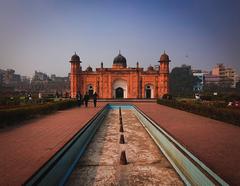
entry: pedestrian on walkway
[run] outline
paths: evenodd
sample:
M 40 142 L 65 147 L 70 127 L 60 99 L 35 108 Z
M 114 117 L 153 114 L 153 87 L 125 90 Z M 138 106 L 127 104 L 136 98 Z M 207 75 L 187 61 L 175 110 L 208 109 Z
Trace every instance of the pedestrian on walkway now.
M 30 92 L 28 95 L 28 100 L 31 104 L 32 102 L 32 96 Z
M 77 97 L 77 103 L 78 107 L 81 107 L 82 101 L 82 96 L 80 92 L 78 92 Z
M 97 96 L 98 96 L 96 92 L 94 92 L 93 97 L 94 107 L 96 107 L 97 103 Z
M 84 96 L 85 107 L 88 107 L 89 96 L 87 91 Z
M 42 97 L 42 93 L 40 91 L 38 95 L 39 103 L 42 103 L 43 102 Z

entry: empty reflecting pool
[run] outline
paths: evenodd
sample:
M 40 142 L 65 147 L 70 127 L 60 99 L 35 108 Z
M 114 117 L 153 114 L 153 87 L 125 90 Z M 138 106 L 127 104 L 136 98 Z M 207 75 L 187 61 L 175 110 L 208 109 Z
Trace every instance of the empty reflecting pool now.
M 67 185 L 183 185 L 183 182 L 167 159 L 164 156 L 135 115 L 133 111 L 127 108 L 122 107 L 121 112 L 117 109 L 110 109 L 103 122 L 82 156 L 72 174 L 68 180 Z M 126 163 L 120 161 L 122 152 L 125 152 Z

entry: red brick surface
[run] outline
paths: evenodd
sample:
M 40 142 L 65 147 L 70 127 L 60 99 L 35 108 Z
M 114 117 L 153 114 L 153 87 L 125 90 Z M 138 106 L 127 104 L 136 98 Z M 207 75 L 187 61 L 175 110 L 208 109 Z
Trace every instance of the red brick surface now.
M 97 113 L 106 103 L 100 103 L 98 108 L 89 107 L 88 109 L 83 108 L 76 108 L 56 113 L 27 123 L 13 128 L 5 129 L 0 131 L 0 185 L 20 185 L 42 165 L 58 150 L 80 129 L 84 126 L 85 123 Z M 227 182 L 232 185 L 240 185 L 240 164 L 238 160 L 240 156 L 240 127 L 210 119 L 193 114 L 152 103 L 134 103 L 190 151 Z
M 31 121 L 17 127 L 6 129 L 0 131 L 0 185 L 12 185 L 20 185 L 38 169 L 42 165 L 58 150 L 80 129 L 84 126 L 87 122 L 91 118 L 102 108 L 105 103 L 99 103 L 99 106 L 95 109 L 91 104 L 89 108 L 76 108 L 64 111 L 61 111 L 51 115 L 38 119 Z
M 231 185 L 240 185 L 240 165 L 239 161 L 240 155 L 240 127 L 229 124 L 204 117 L 186 112 L 153 103 L 136 103 L 137 106 L 169 133 L 179 142 L 184 146 L 228 183 Z

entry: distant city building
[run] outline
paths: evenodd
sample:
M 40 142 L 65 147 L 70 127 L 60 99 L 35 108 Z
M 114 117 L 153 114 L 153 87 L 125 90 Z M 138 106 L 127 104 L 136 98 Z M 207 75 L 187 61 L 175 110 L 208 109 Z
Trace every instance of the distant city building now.
M 33 92 L 37 92 L 54 94 L 57 93 L 62 94 L 69 93 L 70 91 L 70 86 L 69 77 L 59 77 L 54 74 L 53 74 L 49 77 L 46 73 L 35 71 L 35 73 L 32 79 L 31 84 L 30 90 Z
M 237 79 L 237 75 L 236 70 L 232 68 L 226 67 L 222 64 L 217 64 L 212 70 L 212 75 L 217 76 L 219 76 L 220 79 L 218 80 L 221 82 L 219 82 L 221 86 L 226 87 L 230 87 L 234 88 L 236 87 Z
M 15 70 L 11 69 L 7 69 L 3 74 L 3 82 L 5 85 L 9 85 L 10 86 L 15 85 L 21 82 L 21 76 L 19 74 L 15 74 Z
M 42 72 L 35 71 L 35 73 L 32 79 L 33 82 L 41 81 L 41 82 L 45 81 L 46 82 L 50 80 L 49 76 L 46 74 Z
M 3 78 L 5 71 L 1 69 L 0 70 L 0 86 L 4 85 L 3 84 Z
M 64 83 L 65 82 L 69 82 L 69 77 L 59 77 L 54 74 L 52 74 L 50 80 L 56 82 L 60 82 Z
M 197 78 L 197 80 L 193 87 L 193 90 L 196 91 L 203 91 L 204 83 L 204 79 L 205 79 L 204 77 L 205 73 L 204 73 L 200 70 L 193 70 L 192 73 L 193 71 L 193 76 Z
M 0 83 L 1 91 L 7 91 L 28 92 L 38 92 L 45 93 L 54 94 L 57 92 L 64 94 L 67 93 L 69 94 L 70 90 L 70 85 L 69 76 L 67 77 L 59 77 L 55 75 L 52 75 L 51 78 L 45 73 L 36 71 L 32 79 L 26 76 L 22 76 L 18 74 L 15 74 L 15 72 L 13 69 L 9 69 L 5 70 L 0 69 Z
M 15 70 L 11 69 L 4 70 L 0 69 L 0 76 L 1 90 L 4 91 L 24 91 L 30 87 L 30 78 L 26 77 L 27 76 L 22 76 L 18 74 L 15 74 Z
M 210 73 L 206 74 L 204 74 L 204 86 L 207 85 L 219 85 L 220 83 L 220 77 L 217 75 L 213 75 Z

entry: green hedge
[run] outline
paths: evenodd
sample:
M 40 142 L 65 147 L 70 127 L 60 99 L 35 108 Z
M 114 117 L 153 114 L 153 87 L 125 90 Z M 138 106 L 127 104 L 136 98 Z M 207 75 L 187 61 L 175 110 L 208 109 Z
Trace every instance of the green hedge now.
M 213 105 L 204 105 L 200 103 L 194 102 L 195 103 L 184 102 L 186 101 L 169 100 L 159 99 L 158 98 L 157 103 L 186 111 L 204 116 L 214 119 L 226 122 L 231 123 L 235 125 L 240 126 L 240 110 L 236 109 L 224 108 L 220 107 L 216 107 Z
M 76 106 L 76 101 L 74 100 L 68 100 L 66 101 L 61 101 L 49 103 L 41 104 L 35 105 L 37 104 L 31 105 L 27 106 L 29 107 L 24 107 L 9 109 L 0 110 L 0 127 L 2 127 L 6 125 L 10 125 L 27 119 L 33 118 L 39 115 L 49 114 L 58 110 L 62 110 Z

